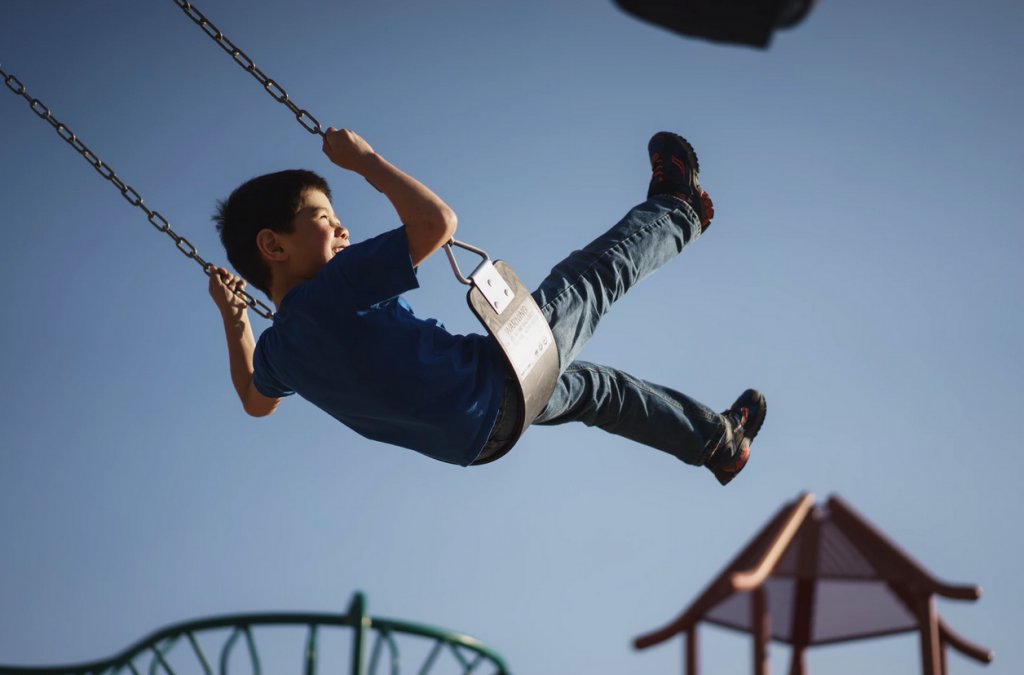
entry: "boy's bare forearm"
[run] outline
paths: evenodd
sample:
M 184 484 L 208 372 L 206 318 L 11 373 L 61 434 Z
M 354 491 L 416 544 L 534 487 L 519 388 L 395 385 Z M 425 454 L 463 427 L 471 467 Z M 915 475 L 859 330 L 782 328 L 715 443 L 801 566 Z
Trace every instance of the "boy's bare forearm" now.
M 239 277 L 230 273 L 224 268 L 211 267 L 209 277 L 209 292 L 220 312 L 223 322 L 228 346 L 231 378 L 234 387 L 247 413 L 254 416 L 263 416 L 272 413 L 281 399 L 271 399 L 260 394 L 253 385 L 253 356 L 256 342 L 249 321 L 246 305 L 237 295 L 238 291 L 244 290 L 246 282 Z
M 358 173 L 388 197 L 404 225 L 410 253 L 414 265 L 418 265 L 438 249 L 453 236 L 457 225 L 455 213 L 436 195 L 420 182 L 398 169 L 374 151 L 370 145 L 356 133 L 346 129 L 338 130 L 332 127 L 325 132 L 323 151 L 337 166 Z
M 428 188 L 414 178 L 403 172 L 377 153 L 366 157 L 360 165 L 359 173 L 389 198 L 404 224 L 411 225 L 423 223 L 440 225 L 446 227 L 454 214 L 447 204 Z
M 230 366 L 230 373 L 233 385 L 241 400 L 245 402 L 247 393 L 252 383 L 253 363 L 253 354 L 255 346 L 255 340 L 246 311 L 238 313 L 226 313 L 222 316 L 228 347 Z
M 253 355 L 255 347 L 255 340 L 246 310 L 242 309 L 241 312 L 227 312 L 222 315 L 228 346 L 231 379 L 235 390 L 247 413 L 252 416 L 260 417 L 271 414 L 277 407 L 279 400 L 265 397 L 258 393 L 253 386 Z
M 365 156 L 357 172 L 388 197 L 405 227 L 413 265 L 417 266 L 436 251 L 454 235 L 457 225 L 456 214 L 438 196 L 420 182 L 400 170 L 378 154 Z

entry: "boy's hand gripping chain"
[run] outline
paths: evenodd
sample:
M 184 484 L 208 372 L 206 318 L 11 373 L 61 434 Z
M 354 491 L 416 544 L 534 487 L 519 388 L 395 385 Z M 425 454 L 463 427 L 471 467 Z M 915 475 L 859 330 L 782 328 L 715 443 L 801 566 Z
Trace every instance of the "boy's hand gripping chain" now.
M 118 188 L 124 198 L 133 206 L 139 207 L 147 216 L 150 223 L 158 230 L 166 234 L 173 239 L 178 249 L 187 257 L 196 261 L 202 268 L 208 277 L 215 265 L 207 262 L 198 254 L 196 247 L 184 237 L 176 233 L 171 229 L 167 220 L 158 212 L 147 207 L 136 190 L 119 179 L 113 170 L 103 162 L 68 128 L 53 117 L 48 108 L 38 99 L 30 97 L 26 92 L 25 86 L 15 77 L 6 73 L 0 67 L 0 73 L 9 89 L 14 93 L 23 97 L 30 105 L 33 112 L 53 126 L 59 135 L 91 164 L 98 173 Z M 235 294 L 243 300 L 247 306 L 264 318 L 273 319 L 273 312 L 269 307 L 243 290 L 236 290 Z

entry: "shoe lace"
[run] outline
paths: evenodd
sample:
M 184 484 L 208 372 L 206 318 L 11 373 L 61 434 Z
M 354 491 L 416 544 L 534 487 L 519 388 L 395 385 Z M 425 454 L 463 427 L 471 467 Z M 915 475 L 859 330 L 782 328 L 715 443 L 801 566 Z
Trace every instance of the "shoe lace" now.
M 742 435 L 749 417 L 749 408 L 739 408 L 737 409 L 729 409 L 722 414 L 729 422 L 732 428 L 732 432 L 734 436 L 738 436 Z

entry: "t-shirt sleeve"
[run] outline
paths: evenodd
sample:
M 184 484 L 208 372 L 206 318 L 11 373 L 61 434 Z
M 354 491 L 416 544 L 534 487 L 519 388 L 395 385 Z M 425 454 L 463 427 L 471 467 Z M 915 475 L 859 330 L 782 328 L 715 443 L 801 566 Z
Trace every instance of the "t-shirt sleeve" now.
M 278 380 L 271 371 L 264 352 L 265 346 L 261 337 L 254 350 L 253 359 L 253 384 L 258 392 L 267 398 L 282 398 L 295 393 Z
M 364 309 L 395 297 L 402 293 L 420 287 L 408 248 L 404 226 L 348 247 L 334 257 L 325 268 L 329 276 L 339 276 L 353 293 L 352 302 L 357 309 Z

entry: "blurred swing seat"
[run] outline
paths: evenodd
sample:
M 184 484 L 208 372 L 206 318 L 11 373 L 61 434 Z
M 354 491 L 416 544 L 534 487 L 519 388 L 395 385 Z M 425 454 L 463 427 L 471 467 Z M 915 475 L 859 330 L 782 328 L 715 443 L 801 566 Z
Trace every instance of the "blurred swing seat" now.
M 626 12 L 647 21 L 684 35 L 715 41 L 740 44 L 763 48 L 767 46 L 775 29 L 793 27 L 803 20 L 818 0 L 615 0 L 616 4 Z

